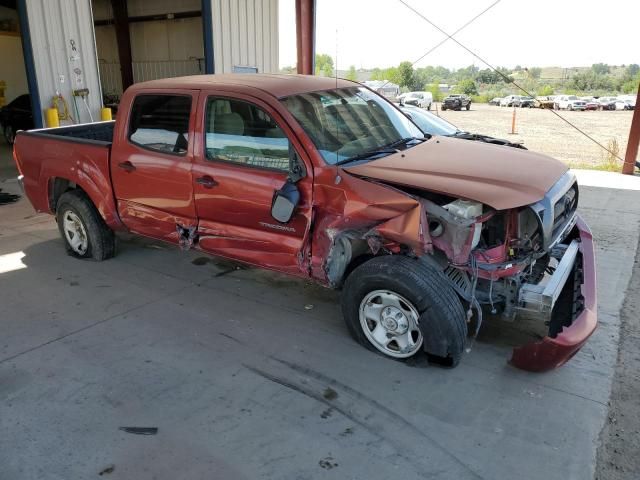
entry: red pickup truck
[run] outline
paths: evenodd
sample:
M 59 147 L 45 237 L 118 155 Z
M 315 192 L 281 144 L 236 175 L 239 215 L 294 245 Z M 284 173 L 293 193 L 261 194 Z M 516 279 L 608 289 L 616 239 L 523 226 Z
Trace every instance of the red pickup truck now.
M 115 231 L 127 231 L 308 279 L 342 291 L 343 314 L 350 333 L 361 345 L 394 359 L 405 359 L 425 351 L 432 360 L 456 366 L 488 311 L 509 321 L 534 317 L 546 330 L 542 340 L 515 348 L 510 362 L 528 370 L 544 370 L 564 364 L 583 344 L 596 328 L 595 260 L 591 233 L 577 213 L 578 187 L 574 177 L 561 162 L 533 152 L 445 137 L 424 135 L 409 118 L 377 93 L 351 81 L 291 75 L 213 75 L 158 80 L 134 85 L 123 94 L 117 121 L 19 132 L 15 140 L 14 155 L 27 196 L 37 211 L 54 213 L 68 252 L 77 257 L 103 261 L 116 253 Z

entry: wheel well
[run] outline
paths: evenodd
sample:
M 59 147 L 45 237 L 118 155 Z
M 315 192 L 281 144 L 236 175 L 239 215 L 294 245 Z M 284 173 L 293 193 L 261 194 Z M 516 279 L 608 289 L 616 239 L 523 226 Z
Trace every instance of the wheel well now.
M 64 193 L 68 191 L 77 189 L 82 190 L 76 183 L 64 178 L 55 177 L 50 179 L 49 186 L 49 206 L 51 211 L 55 213 L 57 205 L 59 199 Z
M 346 268 L 342 279 L 342 283 L 344 283 L 350 274 L 359 266 L 363 264 L 376 256 L 373 253 L 369 252 L 368 253 L 364 253 L 352 259 L 350 263 L 348 264 Z

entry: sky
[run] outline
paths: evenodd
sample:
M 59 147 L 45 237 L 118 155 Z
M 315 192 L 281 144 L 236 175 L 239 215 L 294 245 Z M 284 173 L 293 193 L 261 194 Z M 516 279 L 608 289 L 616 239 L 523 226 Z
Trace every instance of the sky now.
M 498 0 L 497 4 L 454 37 L 492 65 L 512 68 L 516 66 L 564 67 L 587 66 L 600 62 L 615 65 L 640 63 L 640 40 L 633 25 L 634 19 L 640 18 L 640 0 L 537 0 L 533 2 L 518 0 Z M 346 70 L 351 64 L 357 68 L 390 67 L 406 60 L 413 62 L 446 37 L 398 0 L 316 0 L 316 53 L 327 53 L 337 60 L 337 69 Z M 447 33 L 452 33 L 497 0 L 404 0 Z M 279 66 L 296 66 L 295 0 L 279 0 Z M 450 40 L 414 66 L 440 65 L 450 68 L 459 68 L 474 64 L 483 69 L 486 65 Z

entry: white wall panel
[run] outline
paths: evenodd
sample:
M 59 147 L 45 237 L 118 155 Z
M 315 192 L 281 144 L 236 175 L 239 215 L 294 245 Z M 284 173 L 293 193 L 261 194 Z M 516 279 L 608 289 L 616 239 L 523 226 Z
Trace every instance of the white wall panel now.
M 204 57 L 203 48 L 202 18 L 190 18 L 188 19 L 180 19 L 133 23 L 130 24 L 131 46 L 133 61 L 155 61 L 186 60 L 190 58 L 200 58 Z M 99 50 L 102 51 L 102 45 Z
M 88 102 L 94 119 L 99 120 L 99 112 L 102 104 L 95 48 L 95 42 L 90 0 L 27 0 L 27 12 L 41 106 L 44 110 L 51 105 L 53 96 L 59 91 L 68 102 L 71 113 L 75 120 L 83 123 L 91 120 L 83 102 L 78 97 L 77 102 L 79 114 L 74 109 L 72 90 L 86 88 L 90 91 Z
M 260 73 L 272 73 L 278 71 L 278 0 L 211 0 L 213 20 L 214 67 L 216 73 L 231 73 L 234 66 L 243 66 L 256 67 Z

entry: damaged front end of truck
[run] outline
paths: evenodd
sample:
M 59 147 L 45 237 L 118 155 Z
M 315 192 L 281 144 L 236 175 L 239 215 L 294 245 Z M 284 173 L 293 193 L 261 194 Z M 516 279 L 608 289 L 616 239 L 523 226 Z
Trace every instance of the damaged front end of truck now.
M 574 175 L 565 171 L 540 198 L 528 204 L 504 208 L 504 201 L 491 201 L 491 195 L 477 193 L 476 199 L 439 189 L 439 193 L 424 188 L 424 182 L 404 180 L 395 170 L 392 175 L 380 174 L 378 164 L 344 169 L 349 173 L 337 178 L 352 184 L 346 190 L 359 193 L 363 197 L 337 198 L 326 191 L 327 200 L 341 215 L 319 215 L 315 241 L 318 248 L 314 253 L 314 275 L 337 288 L 354 267 L 371 257 L 382 254 L 400 254 L 417 257 L 437 268 L 443 279 L 459 296 L 476 336 L 484 314 L 515 324 L 524 319 L 545 329 L 536 341 L 515 347 L 510 361 L 516 367 L 532 371 L 545 371 L 562 365 L 576 353 L 596 328 L 595 260 L 591 232 L 577 213 L 579 191 Z M 518 203 L 535 197 L 520 197 Z M 412 172 L 404 172 L 407 179 Z

